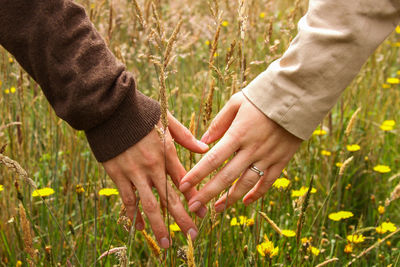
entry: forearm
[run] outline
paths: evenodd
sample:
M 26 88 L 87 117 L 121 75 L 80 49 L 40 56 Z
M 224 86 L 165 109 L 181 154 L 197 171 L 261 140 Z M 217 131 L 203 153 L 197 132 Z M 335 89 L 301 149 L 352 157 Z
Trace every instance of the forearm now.
M 125 70 L 125 66 L 117 61 L 86 15 L 84 9 L 71 1 L 63 0 L 44 1 L 34 0 L 5 0 L 0 4 L 0 44 L 13 54 L 19 63 L 38 83 L 58 116 L 65 120 L 74 128 L 85 131 L 93 152 L 99 161 L 105 161 L 116 156 L 137 142 L 149 133 L 159 119 L 159 108 L 158 103 L 146 97 L 136 90 L 136 85 L 133 75 Z
M 369 0 L 357 0 L 353 1 L 341 0 L 311 0 L 308 12 L 300 21 L 298 25 L 299 32 L 284 55 L 272 64 L 243 90 L 245 94 L 263 113 L 293 134 L 302 139 L 307 139 L 315 128 L 334 105 L 345 88 L 357 74 L 364 63 L 377 47 L 393 30 L 399 21 L 400 1 L 383 0 L 379 1 Z

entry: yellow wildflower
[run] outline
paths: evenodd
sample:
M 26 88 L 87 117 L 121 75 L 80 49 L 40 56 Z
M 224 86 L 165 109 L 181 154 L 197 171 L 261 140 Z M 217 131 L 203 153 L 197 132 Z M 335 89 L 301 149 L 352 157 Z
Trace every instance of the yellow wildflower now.
M 9 57 L 9 63 L 13 63 L 14 61 L 12 57 Z
M 383 234 L 389 231 L 389 232 L 393 232 L 396 231 L 397 228 L 393 223 L 389 222 L 383 222 L 380 226 L 376 227 L 376 232 L 380 234 Z
M 93 2 L 90 6 L 90 9 L 94 9 L 95 8 L 95 4 Z
M 220 24 L 224 27 L 227 27 L 229 24 L 229 22 L 225 20 Z
M 400 83 L 400 79 L 398 78 L 390 77 L 389 79 L 388 77 L 386 82 L 389 84 L 398 84 Z
M 4 190 L 4 186 L 2 185 L 0 185 L 0 192 Z
M 390 167 L 386 165 L 377 165 L 372 169 L 376 172 L 383 173 L 387 173 L 391 171 Z
M 360 146 L 356 144 L 351 144 L 353 145 L 347 145 L 346 147 L 348 151 L 353 152 L 360 150 Z
M 382 88 L 385 89 L 389 89 L 391 86 L 388 84 L 384 83 L 383 85 L 382 83 Z
M 334 221 L 340 221 L 340 220 L 349 218 L 354 216 L 352 212 L 346 211 L 341 211 L 333 213 L 332 213 L 328 215 L 329 219 L 333 220 Z
M 315 131 L 314 129 L 313 135 L 320 136 L 326 135 L 328 133 L 324 130 L 320 129 L 316 129 Z
M 395 27 L 397 28 L 395 29 L 396 33 L 400 34 L 400 26 L 399 25 Z
M 19 259 L 16 263 L 16 267 L 21 267 L 22 265 L 22 263 Z
M 10 90 L 8 88 L 4 90 L 4 92 L 5 94 L 9 94 L 10 92 Z
M 170 230 L 170 231 L 175 232 L 181 231 L 180 227 L 175 223 L 173 224 L 172 224 L 169 226 Z
M 296 233 L 294 231 L 285 229 L 280 231 L 283 233 L 281 234 L 287 237 L 292 237 L 296 236 Z
M 349 254 L 353 252 L 353 245 L 350 243 L 349 243 L 345 246 L 344 251 L 345 253 Z
M 320 250 L 318 248 L 311 246 L 309 249 L 313 255 L 314 254 L 316 256 L 318 256 L 320 254 Z
M 206 40 L 205 43 L 205 45 L 209 46 L 210 45 L 210 41 L 208 40 Z
M 398 75 L 400 75 L 400 70 L 399 70 L 395 73 Z
M 300 178 L 297 176 L 295 176 L 294 180 L 296 181 L 300 181 Z
M 290 183 L 290 180 L 289 180 L 285 178 L 280 178 L 276 180 L 273 185 L 274 187 L 280 189 L 278 188 L 283 188 L 283 189 L 288 187 Z
M 380 129 L 382 129 L 384 131 L 389 131 L 393 130 L 393 129 L 395 125 L 395 121 L 393 120 L 386 120 L 380 125 Z
M 312 240 L 312 237 L 308 238 L 307 237 L 303 237 L 302 239 L 301 237 L 301 242 L 303 245 L 306 244 L 310 244 Z
M 381 205 L 380 204 L 378 208 L 378 212 L 380 215 L 384 214 L 385 210 L 385 207 Z
M 246 226 L 250 226 L 249 227 L 254 225 L 255 223 L 254 219 L 250 218 L 251 219 L 247 219 L 246 222 Z
M 16 88 L 15 87 L 11 87 L 10 89 L 10 93 L 14 94 L 16 92 Z
M 79 185 L 76 185 L 76 193 L 81 194 L 85 192 L 85 190 L 81 184 L 77 184 Z
M 265 12 L 261 12 L 259 15 L 260 18 L 265 18 L 265 14 L 266 16 Z
M 321 153 L 321 155 L 326 156 L 331 156 L 331 152 L 326 150 L 322 150 Z
M 294 197 L 301 197 L 305 195 L 307 193 L 308 189 L 308 188 L 303 186 L 298 190 L 292 190 L 291 196 Z M 312 188 L 310 193 L 313 194 L 317 192 L 318 191 L 314 188 Z
M 55 191 L 51 188 L 45 187 L 47 188 L 38 189 L 33 191 L 32 196 L 33 197 L 39 197 L 37 196 L 45 197 L 49 196 L 55 193 Z
M 117 189 L 113 188 L 104 188 L 100 190 L 98 194 L 101 196 L 105 196 L 118 195 L 119 193 Z
M 355 244 L 361 243 L 365 241 L 365 237 L 361 234 L 357 235 L 359 234 L 355 234 L 353 235 L 348 235 L 347 238 L 348 241 Z
M 245 216 L 239 216 L 239 222 L 238 219 L 236 217 L 232 218 L 230 224 L 232 226 L 237 226 L 244 225 L 246 223 L 247 219 L 247 217 Z
M 277 255 L 279 250 L 279 248 L 274 246 L 273 242 L 269 241 L 264 241 L 264 242 L 258 245 L 257 246 L 257 250 L 261 256 L 266 257 L 264 256 L 268 256 L 271 258 Z

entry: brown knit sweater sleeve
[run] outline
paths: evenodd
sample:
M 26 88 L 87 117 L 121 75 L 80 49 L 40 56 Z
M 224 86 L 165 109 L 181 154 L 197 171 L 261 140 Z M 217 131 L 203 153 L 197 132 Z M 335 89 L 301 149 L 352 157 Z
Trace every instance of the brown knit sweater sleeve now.
M 20 64 L 35 80 L 41 87 L 46 97 L 54 109 L 57 115 L 66 121 L 75 129 L 84 130 L 92 150 L 98 161 L 104 162 L 118 155 L 147 135 L 159 120 L 160 110 L 158 103 L 140 93 L 136 88 L 135 80 L 132 74 L 126 71 L 124 65 L 118 62 L 90 21 L 82 7 L 69 0 L 2 0 L 0 6 L 0 44 L 12 54 Z

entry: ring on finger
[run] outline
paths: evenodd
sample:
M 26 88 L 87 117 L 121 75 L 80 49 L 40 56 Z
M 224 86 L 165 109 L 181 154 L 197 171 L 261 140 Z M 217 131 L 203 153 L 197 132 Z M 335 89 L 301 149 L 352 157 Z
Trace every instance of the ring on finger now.
M 263 171 L 258 168 L 253 164 L 252 164 L 249 169 L 253 171 L 254 172 L 255 172 L 260 176 L 258 177 L 262 177 L 264 175 L 264 171 Z

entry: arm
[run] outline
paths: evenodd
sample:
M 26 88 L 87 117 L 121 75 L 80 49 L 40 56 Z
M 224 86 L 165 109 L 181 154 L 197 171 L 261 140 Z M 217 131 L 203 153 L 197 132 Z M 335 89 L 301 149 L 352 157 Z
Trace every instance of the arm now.
M 376 48 L 394 29 L 400 18 L 400 0 L 357 0 L 353 1 L 343 0 L 310 0 L 309 10 L 299 23 L 299 32 L 282 58 L 274 62 L 240 93 L 233 96 L 216 117 L 201 140 L 209 144 L 222 138 L 181 181 L 180 191 L 187 190 L 198 183 L 218 167 L 236 151 L 234 158 L 189 201 L 189 210 L 194 211 L 231 185 L 236 178 L 241 177 L 230 189 L 228 194 L 221 197 L 215 204 L 216 211 L 222 211 L 245 195 L 243 200 L 245 204 L 250 204 L 265 194 L 292 157 L 302 141 L 308 138 L 317 125 L 334 105 L 341 93 L 356 75 L 369 56 Z M 249 168 L 253 164 L 266 173 L 261 177 Z
M 167 182 L 165 175 L 166 170 L 176 185 L 186 172 L 178 159 L 172 137 L 179 143 L 195 152 L 205 152 L 209 146 L 197 142 L 190 132 L 169 114 L 170 127 L 166 135 L 166 152 L 154 127 L 158 123 L 160 115 L 159 103 L 138 92 L 133 75 L 125 70 L 125 66 L 117 61 L 86 15 L 82 7 L 69 0 L 3 0 L 0 6 L 0 44 L 14 55 L 23 68 L 31 75 L 40 86 L 58 116 L 65 120 L 75 129 L 84 130 L 92 150 L 118 188 L 131 220 L 136 217 L 136 228 L 140 230 L 144 229 L 144 221 L 136 207 L 136 196 L 134 192 L 136 187 L 140 196 L 143 210 L 148 218 L 154 233 L 161 246 L 166 249 L 169 245 L 168 232 L 161 215 L 158 202 L 152 192 L 152 186 L 157 188 L 163 206 L 169 200 L 169 210 L 182 230 L 194 238 L 197 234 L 196 226 L 185 210 L 177 194 Z M 197 191 L 193 190 L 185 194 L 187 199 Z M 206 211 L 204 207 L 198 214 L 203 216 Z M 164 152 L 166 160 L 168 165 L 164 165 Z M 168 194 L 164 191 L 168 184 Z

